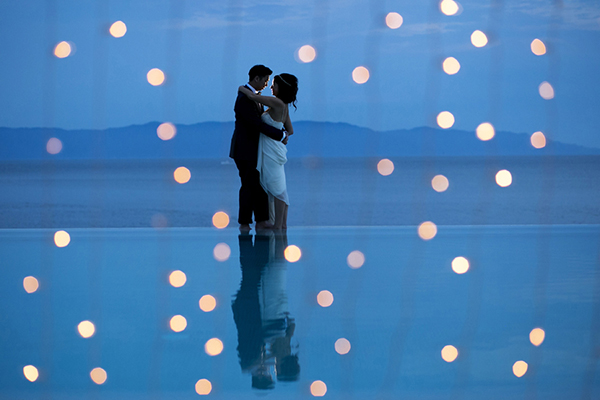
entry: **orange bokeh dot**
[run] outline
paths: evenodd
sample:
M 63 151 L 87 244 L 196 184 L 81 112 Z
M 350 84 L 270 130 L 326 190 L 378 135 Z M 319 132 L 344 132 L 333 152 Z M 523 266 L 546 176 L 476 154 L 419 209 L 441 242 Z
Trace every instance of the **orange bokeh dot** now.
M 68 57 L 71 53 L 72 52 L 72 48 L 71 44 L 65 41 L 61 41 L 63 42 L 58 43 L 55 48 L 54 51 L 54 55 L 59 58 L 64 58 Z
M 110 34 L 114 37 L 116 38 L 120 38 L 124 36 L 127 31 L 127 29 L 126 24 L 122 21 L 115 21 L 111 26 L 109 30 Z
M 187 280 L 186 274 L 179 270 L 177 270 L 172 272 L 169 276 L 169 283 L 174 287 L 178 288 L 184 286 Z
M 165 75 L 163 71 L 157 68 L 152 68 L 147 74 L 147 79 L 150 84 L 154 86 L 158 86 L 163 84 L 165 80 Z
M 224 212 L 218 212 L 213 215 L 212 222 L 215 227 L 219 229 L 222 229 L 228 226 L 230 221 L 228 214 Z
M 191 178 L 191 173 L 188 168 L 181 166 L 183 167 L 178 167 L 174 172 L 174 178 L 176 182 L 180 184 L 184 184 L 188 182 Z
M 212 385 L 210 381 L 206 379 L 202 379 L 198 380 L 195 386 L 196 393 L 200 395 L 209 395 L 212 390 Z
M 359 84 L 363 84 L 367 82 L 370 78 L 370 74 L 368 69 L 362 66 L 359 66 L 354 69 L 352 73 L 352 77 L 354 81 L 355 82 Z
M 545 148 L 546 144 L 546 138 L 544 134 L 540 131 L 536 131 L 538 132 L 533 133 L 530 139 L 531 145 L 537 149 Z
M 169 122 L 165 122 L 165 123 L 160 124 L 157 129 L 157 134 L 159 138 L 165 141 L 169 140 L 175 137 L 177 131 L 175 125 Z
M 284 255 L 285 259 L 289 262 L 296 262 L 301 258 L 302 254 L 300 248 L 294 245 L 289 245 L 284 251 Z
M 33 276 L 29 276 L 23 279 L 23 286 L 24 288 L 27 293 L 33 293 L 37 291 L 39 287 L 39 283 L 37 279 Z
M 317 295 L 317 301 L 319 305 L 325 308 L 331 306 L 334 301 L 334 297 L 332 293 L 330 291 L 324 290 Z
M 310 389 L 312 395 L 316 397 L 322 397 L 326 394 L 327 390 L 327 386 L 326 385 L 323 381 L 317 380 L 311 384 Z
M 47 143 L 46 148 L 47 152 L 54 155 L 60 153 L 63 147 L 62 143 L 59 139 L 55 138 L 50 138 Z
M 214 310 L 216 306 L 217 303 L 215 298 L 211 295 L 203 295 L 199 301 L 199 306 L 202 311 L 206 312 L 210 312 Z
M 66 231 L 62 230 L 55 232 L 54 239 L 54 241 L 56 246 L 62 248 L 68 246 L 70 242 L 70 236 Z
M 170 323 L 170 328 L 175 332 L 180 332 L 186 329 L 187 325 L 187 320 L 182 316 L 180 315 L 176 315 L 171 318 Z
M 403 17 L 398 13 L 395 12 L 391 12 L 386 15 L 385 21 L 386 19 L 386 25 L 391 29 L 398 29 L 403 23 Z
M 99 368 L 95 368 L 90 372 L 90 376 L 93 382 L 99 385 L 104 384 L 107 379 L 107 374 L 105 370 L 101 368 L 97 367 Z
M 513 364 L 513 371 L 514 375 L 520 378 L 521 377 L 526 373 L 528 369 L 528 365 L 526 362 L 522 361 L 518 361 Z
M 213 338 L 208 340 L 205 344 L 205 351 L 208 355 L 213 356 L 219 355 L 223 350 L 224 347 L 222 341 L 217 338 Z
M 449 362 L 449 363 L 455 361 L 458 356 L 458 351 L 455 347 L 451 345 L 447 345 L 442 349 L 441 354 L 442 357 L 444 361 Z
M 419 236 L 424 240 L 429 240 L 435 237 L 437 233 L 437 227 L 433 222 L 429 221 L 425 221 L 419 226 L 418 231 Z
M 377 167 L 378 172 L 383 176 L 388 176 L 393 173 L 394 169 L 394 164 L 391 160 L 387 159 L 383 159 L 378 162 Z
M 298 57 L 301 62 L 305 63 L 309 63 L 313 61 L 316 57 L 316 51 L 313 46 L 307 45 L 303 45 L 298 51 Z

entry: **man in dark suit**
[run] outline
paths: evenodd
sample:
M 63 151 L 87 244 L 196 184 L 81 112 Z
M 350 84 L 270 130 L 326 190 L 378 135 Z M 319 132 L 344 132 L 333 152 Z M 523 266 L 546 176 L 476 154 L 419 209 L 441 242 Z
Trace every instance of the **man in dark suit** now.
M 251 100 L 239 91 L 234 107 L 235 115 L 235 124 L 229 156 L 235 161 L 241 181 L 241 187 L 239 193 L 239 207 L 238 222 L 240 226 L 240 230 L 249 231 L 253 212 L 256 223 L 256 229 L 268 229 L 274 227 L 268 222 L 269 216 L 268 196 L 260 184 L 260 175 L 257 169 L 257 162 L 259 135 L 264 134 L 275 140 L 286 142 L 287 136 L 284 130 L 280 130 L 263 122 L 261 116 L 263 109 L 262 105 Z M 258 93 L 266 87 L 272 71 L 263 65 L 256 65 L 249 70 L 249 81 L 247 87 Z

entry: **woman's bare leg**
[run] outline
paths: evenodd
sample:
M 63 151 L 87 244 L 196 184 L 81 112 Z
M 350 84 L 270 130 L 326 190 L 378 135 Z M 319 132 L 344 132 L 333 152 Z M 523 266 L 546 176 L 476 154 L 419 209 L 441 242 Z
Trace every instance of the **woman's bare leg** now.
M 287 223 L 288 209 L 289 207 L 286 203 L 285 206 L 283 214 L 283 220 L 282 229 L 287 229 Z
M 275 207 L 275 218 L 274 229 L 282 229 L 282 228 L 284 224 L 284 217 L 286 209 L 286 203 L 276 198 L 274 199 Z

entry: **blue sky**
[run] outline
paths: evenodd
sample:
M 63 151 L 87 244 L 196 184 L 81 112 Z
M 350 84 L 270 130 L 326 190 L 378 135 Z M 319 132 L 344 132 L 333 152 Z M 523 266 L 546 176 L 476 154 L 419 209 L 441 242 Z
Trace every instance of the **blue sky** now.
M 456 119 L 454 128 L 473 131 L 481 122 L 491 122 L 497 129 L 531 134 L 539 129 L 555 140 L 600 148 L 600 76 L 600 3 L 593 0 L 460 1 L 462 11 L 456 16 L 442 15 L 434 1 L 276 0 L 98 1 L 31 0 L 0 3 L 0 30 L 3 40 L 0 68 L 0 127 L 105 128 L 160 121 L 188 124 L 206 121 L 232 121 L 237 86 L 246 81 L 248 68 L 261 62 L 275 71 L 295 74 L 300 80 L 298 111 L 292 114 L 293 120 L 344 122 L 380 130 L 435 126 L 435 116 L 442 111 L 451 111 Z M 306 43 L 315 47 L 318 57 L 310 64 L 297 61 L 296 50 Z M 62 40 L 75 44 L 75 52 L 61 60 L 52 55 L 53 47 Z M 454 56 L 462 65 L 457 75 L 447 76 L 440 67 L 444 57 Z M 146 72 L 158 67 L 168 76 L 164 85 L 155 87 L 146 82 Z M 123 38 L 114 38 L 107 33 L 110 23 L 122 19 L 129 29 Z M 352 70 L 365 65 L 372 73 L 369 82 L 360 85 L 352 81 Z M 384 20 L 388 11 L 402 14 L 405 23 L 397 30 L 386 28 Z M 470 34 L 477 29 L 487 33 L 491 43 L 478 49 L 470 43 Z M 545 80 L 553 85 L 556 95 L 553 100 L 542 100 L 537 87 Z M 530 49 L 532 39 L 541 38 L 550 50 L 544 56 L 535 56 Z

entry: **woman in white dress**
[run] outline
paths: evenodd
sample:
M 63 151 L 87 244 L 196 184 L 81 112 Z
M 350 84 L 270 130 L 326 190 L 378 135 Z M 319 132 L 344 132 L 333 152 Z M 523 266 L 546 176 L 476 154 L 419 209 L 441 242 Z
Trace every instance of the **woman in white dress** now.
M 261 133 L 259 141 L 258 159 L 257 168 L 260 173 L 260 183 L 269 196 L 270 208 L 270 221 L 276 229 L 287 229 L 287 216 L 289 204 L 284 167 L 287 160 L 287 149 L 285 144 L 274 140 Z M 285 128 L 290 137 L 293 133 L 293 129 L 289 114 L 289 104 L 295 106 L 296 97 L 298 89 L 298 79 L 293 75 L 284 73 L 274 77 L 271 87 L 273 96 L 264 96 L 254 93 L 246 87 L 240 85 L 239 90 L 251 99 L 268 107 L 261 117 L 264 122 L 280 129 Z

